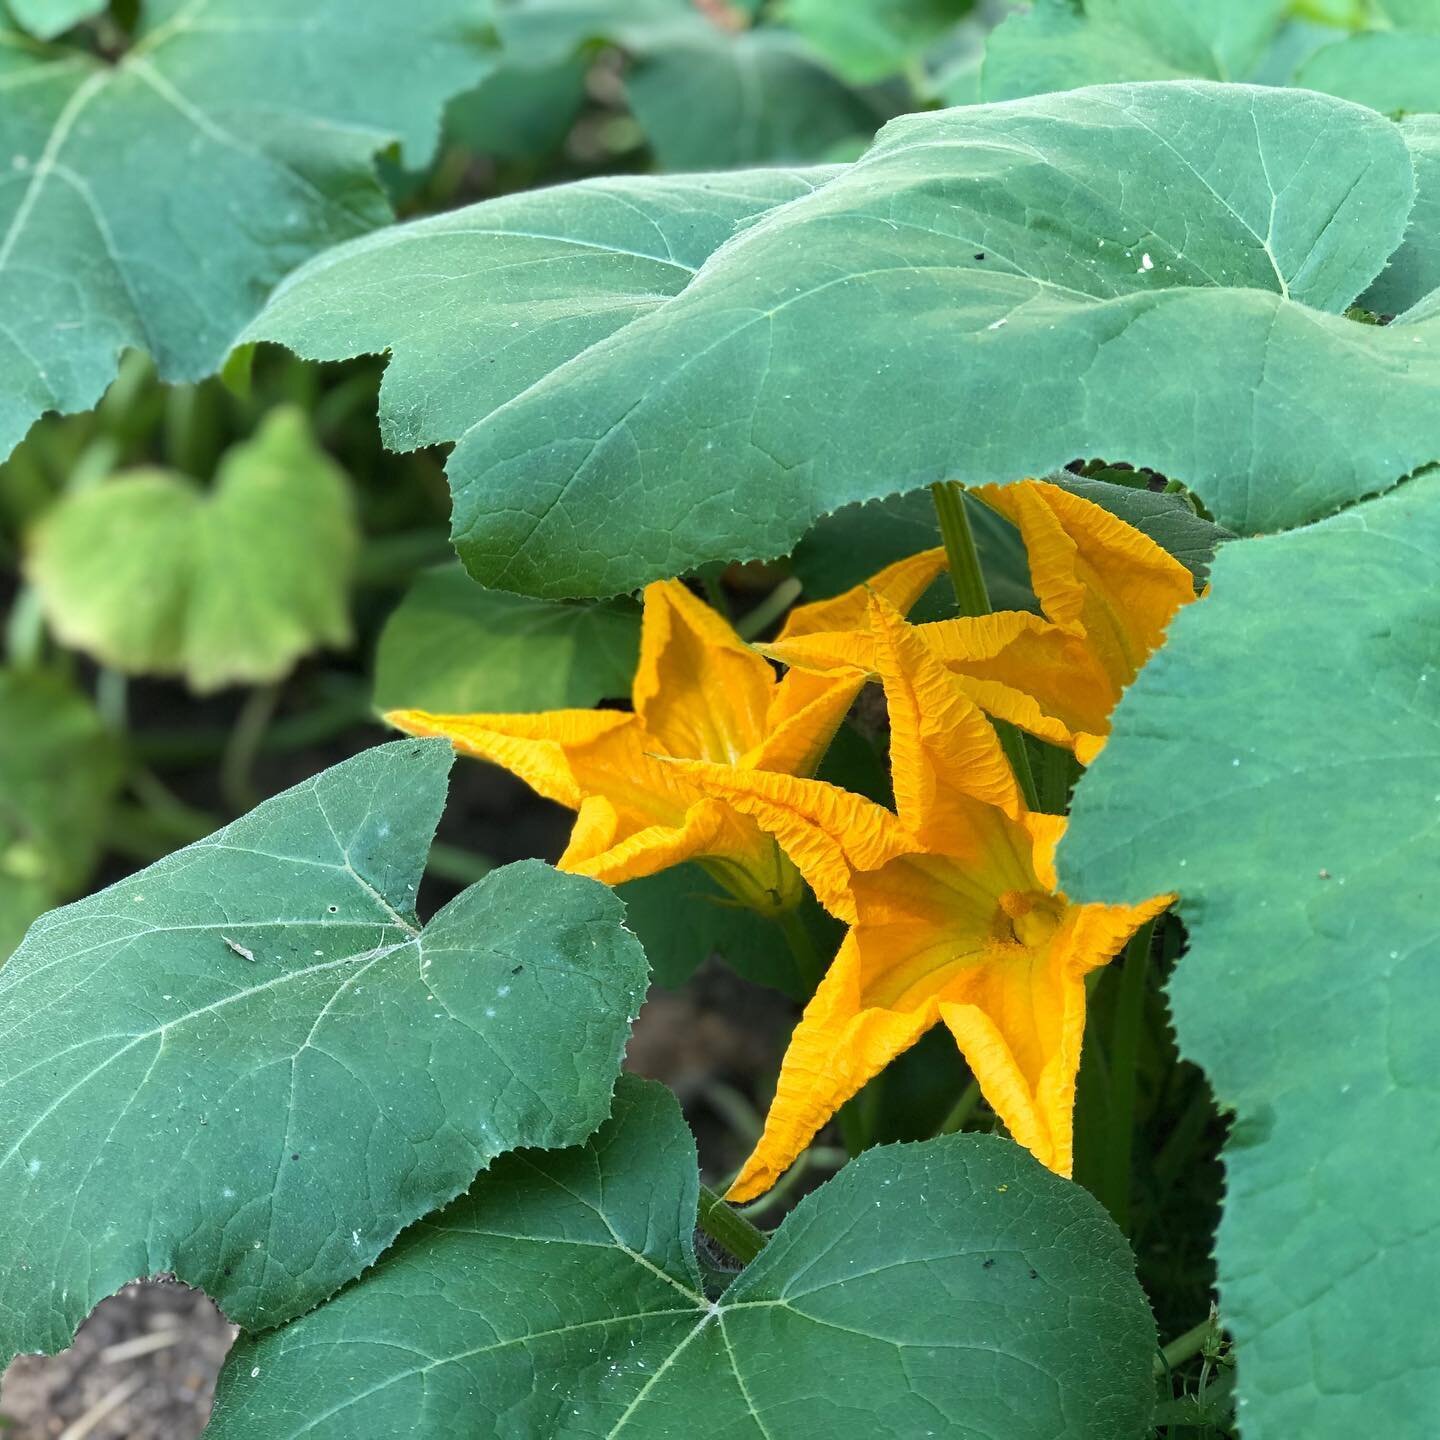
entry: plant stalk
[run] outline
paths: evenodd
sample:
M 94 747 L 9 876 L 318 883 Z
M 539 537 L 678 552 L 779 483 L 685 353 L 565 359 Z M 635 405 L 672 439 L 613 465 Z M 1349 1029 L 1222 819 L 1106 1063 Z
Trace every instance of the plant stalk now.
M 759 1255 L 767 1242 L 767 1236 L 707 1186 L 700 1184 L 697 1214 L 697 1225 L 706 1235 L 743 1264 L 747 1264 Z
M 977 617 L 990 614 L 992 609 L 965 503 L 963 487 L 953 480 L 932 484 L 931 491 L 947 556 L 951 581 L 961 616 Z M 1035 781 L 1024 738 L 1012 724 L 993 718 L 992 723 L 1030 810 L 1040 810 Z
M 972 1077 L 956 1102 L 936 1132 L 937 1136 L 960 1132 L 971 1118 L 978 1106 L 981 1096 L 979 1082 Z
M 1129 1234 L 1131 1175 L 1133 1155 L 1139 1043 L 1144 1020 L 1145 998 L 1151 947 L 1155 923 L 1152 919 L 1131 937 L 1124 953 L 1109 1050 L 1110 1110 L 1101 1185 L 1101 1199 L 1122 1231 Z
M 825 965 L 796 908 L 778 912 L 776 921 L 786 941 L 802 985 L 811 993 L 818 987 L 825 970 Z

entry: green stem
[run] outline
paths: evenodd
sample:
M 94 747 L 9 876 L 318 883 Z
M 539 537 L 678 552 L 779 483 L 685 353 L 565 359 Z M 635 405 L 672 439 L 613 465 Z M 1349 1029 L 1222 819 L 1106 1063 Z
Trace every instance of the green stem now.
M 796 908 L 779 912 L 776 919 L 792 956 L 802 985 L 811 992 L 817 988 L 824 974 L 825 965 Z
M 365 686 L 355 685 L 338 690 L 335 696 L 297 714 L 273 723 L 266 731 L 259 746 L 260 753 L 279 753 L 308 748 L 374 718 Z M 225 752 L 232 732 L 217 728 L 193 728 L 184 730 L 162 730 L 134 735 L 131 742 L 133 753 L 147 763 L 165 767 L 190 765 L 212 761 Z
M 128 679 L 123 673 L 108 667 L 102 667 L 96 677 L 95 697 L 96 708 L 107 728 L 117 735 L 124 734 L 127 728 Z
M 766 1235 L 707 1186 L 700 1184 L 697 1212 L 698 1226 L 708 1237 L 741 1262 L 747 1264 L 757 1257 L 767 1242 Z
M 247 697 L 236 720 L 220 763 L 220 788 L 227 805 L 238 815 L 254 807 L 257 801 L 252 782 L 252 770 L 279 699 L 279 685 L 272 684 L 253 689 Z
M 977 1080 L 972 1078 L 936 1132 L 937 1136 L 960 1132 L 971 1118 L 978 1106 L 981 1096 L 980 1086 Z
M 784 580 L 736 623 L 736 629 L 743 640 L 752 641 L 765 631 L 788 610 L 801 593 L 801 582 L 793 576 Z
M 17 668 L 39 665 L 45 650 L 45 626 L 38 592 L 27 584 L 21 586 L 13 602 L 5 627 L 5 647 L 9 663 Z
M 1202 1353 L 1218 1331 L 1217 1318 L 1213 1315 L 1164 1346 L 1156 1356 L 1153 1369 L 1156 1378 L 1162 1378 L 1198 1354 Z
M 1100 1197 L 1121 1230 L 1128 1234 L 1139 1044 L 1143 1023 L 1150 954 L 1155 921 L 1148 922 L 1133 935 L 1125 950 L 1115 1007 L 1109 1058 L 1111 1102 Z
M 468 886 L 484 878 L 495 868 L 492 860 L 478 853 L 441 842 L 434 842 L 431 847 L 426 868 L 430 875 L 463 886 Z
M 962 616 L 977 617 L 990 614 L 992 609 L 966 506 L 963 488 L 956 481 L 933 483 L 931 490 L 949 566 L 949 571 L 958 609 Z M 996 719 L 992 722 L 1029 809 L 1040 810 L 1036 786 L 1023 736 L 1008 722 Z
M 1040 762 L 1036 776 L 1038 800 L 1040 809 L 1049 814 L 1064 814 L 1067 809 L 1070 793 L 1079 766 L 1070 752 L 1055 745 L 1043 744 L 1038 747 Z
M 729 621 L 730 615 L 730 607 L 723 588 L 722 579 L 725 566 L 717 563 L 702 567 L 697 576 L 710 606 L 720 615 Z

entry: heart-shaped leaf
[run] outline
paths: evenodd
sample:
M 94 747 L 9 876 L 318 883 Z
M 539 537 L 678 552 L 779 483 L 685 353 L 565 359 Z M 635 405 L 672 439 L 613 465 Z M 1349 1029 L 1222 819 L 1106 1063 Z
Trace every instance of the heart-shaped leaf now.
M 35 537 L 29 568 L 48 620 L 61 640 L 129 673 L 183 674 L 198 692 L 234 683 L 270 681 L 285 675 L 298 658 L 316 646 L 349 644 L 348 586 L 359 539 L 347 477 L 314 442 L 302 411 L 283 409 L 272 412 L 256 436 L 223 456 L 213 493 L 208 494 L 183 475 L 146 470 L 64 498 L 47 514 Z
M 320 1310 L 282 1330 L 236 1346 L 222 1378 L 212 1430 L 216 1440 L 388 1440 L 399 1433 L 425 1440 L 518 1440 L 541 1436 L 654 1440 L 705 1433 L 785 1440 L 913 1440 L 926 1434 L 1011 1440 L 1138 1440 L 1148 1433 L 1154 1329 L 1125 1243 L 1093 1198 L 999 1138 L 967 1136 L 870 1151 L 793 1211 L 761 1254 L 714 1302 L 704 1292 L 691 1240 L 697 1195 L 694 1148 L 673 1098 L 657 1086 L 624 1082 L 612 1118 L 584 1149 L 504 1160 L 452 1208 L 412 1229 L 376 1269 Z
M 112 65 L 79 48 L 43 47 L 0 24 L 0 152 L 7 181 L 0 192 L 0 456 L 7 455 L 39 413 L 88 409 L 112 377 L 122 348 L 147 349 L 165 380 L 194 379 L 212 372 L 274 283 L 291 268 L 330 245 L 385 223 L 390 213 L 372 173 L 373 152 L 398 139 L 407 157 L 418 163 L 432 150 L 443 100 L 475 83 L 487 62 L 467 30 L 477 16 L 469 0 L 305 0 L 146 0 L 134 44 Z M 80 13 L 80 6 L 28 0 L 17 17 L 51 34 Z
M 1176 616 L 1169 641 L 1122 700 L 1106 750 L 1080 784 L 1070 832 L 1059 853 L 1064 887 L 1075 899 L 1119 901 L 1175 890 L 1191 941 L 1170 988 L 1181 1050 L 1208 1071 L 1218 1102 L 1237 1113 L 1226 1153 L 1226 1207 L 1217 1242 L 1222 1319 L 1236 1337 L 1244 1435 L 1334 1440 L 1411 1434 L 1429 1427 L 1440 1354 L 1433 1317 L 1440 1252 L 1435 1223 L 1434 1157 L 1440 1152 L 1440 1077 L 1433 1060 L 1440 1008 L 1434 891 L 1440 784 L 1440 475 L 1432 474 L 1296 533 L 1226 545 L 1214 565 L 1212 595 Z
M 315 356 L 398 345 L 403 378 L 385 405 L 410 434 L 460 436 L 450 462 L 456 544 L 469 571 L 485 583 L 542 595 L 611 593 L 709 561 L 784 553 L 821 513 L 948 476 L 976 483 L 1047 472 L 1094 451 L 1184 478 L 1225 526 L 1243 532 L 1279 528 L 1385 487 L 1440 454 L 1440 328 L 1432 321 L 1364 327 L 1342 315 L 1399 246 L 1415 191 L 1412 159 L 1396 127 L 1367 109 L 1307 92 L 1182 81 L 1107 87 L 893 121 L 859 163 L 738 232 L 687 279 L 668 272 L 679 294 L 567 332 L 513 307 L 526 287 L 457 280 L 447 304 L 429 277 L 426 306 L 412 303 L 402 269 L 414 266 L 421 228 L 373 241 L 296 276 L 255 330 Z M 506 228 L 533 206 L 537 233 L 589 209 L 591 192 L 578 188 L 502 202 Z M 476 381 L 457 384 L 451 328 L 462 323 Z M 444 397 L 443 424 L 414 427 L 409 416 L 436 411 L 424 391 Z M 480 250 L 497 268 L 517 253 L 503 236 Z M 484 205 L 449 224 L 484 225 Z M 529 328 L 536 340 L 504 342 L 506 330 Z
M 458 1194 L 495 1155 L 518 1146 L 578 1144 L 605 1116 L 628 1030 L 645 988 L 645 957 L 621 923 L 622 905 L 601 885 L 527 861 L 497 871 L 456 898 L 422 928 L 414 915 L 415 891 L 444 798 L 452 751 L 445 742 L 400 742 L 364 752 L 121 883 L 39 920 L 0 975 L 0 1247 L 0 1352 L 63 1347 L 97 1301 L 136 1277 L 168 1272 L 206 1290 L 239 1325 L 264 1328 L 302 1313 L 370 1264 L 405 1225 Z

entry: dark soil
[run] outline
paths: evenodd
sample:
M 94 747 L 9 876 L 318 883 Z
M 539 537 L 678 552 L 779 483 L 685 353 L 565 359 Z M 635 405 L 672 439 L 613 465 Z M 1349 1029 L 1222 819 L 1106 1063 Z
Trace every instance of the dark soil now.
M 189 1440 L 200 1435 L 208 1419 L 216 1376 L 236 1332 L 204 1294 L 176 1282 L 135 1284 L 100 1304 L 78 1333 L 72 1348 L 55 1357 L 19 1356 L 0 1379 L 0 1433 L 8 1440 Z

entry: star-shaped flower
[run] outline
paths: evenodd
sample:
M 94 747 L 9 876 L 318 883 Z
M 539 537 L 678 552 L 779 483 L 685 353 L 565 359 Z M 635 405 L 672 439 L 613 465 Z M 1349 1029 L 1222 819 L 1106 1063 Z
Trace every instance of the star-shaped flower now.
M 978 488 L 974 493 L 1018 526 L 1028 556 L 1032 585 L 1044 615 L 1012 610 L 918 626 L 920 633 L 973 700 L 995 718 L 1010 722 L 1044 740 L 1070 748 L 1087 765 L 1104 745 L 1115 703 L 1162 640 L 1173 613 L 1196 597 L 1191 573 L 1147 536 L 1094 503 L 1047 482 L 1031 480 Z M 824 631 L 784 632 L 764 652 L 780 662 L 821 675 L 874 671 L 872 638 L 864 628 L 836 624 Z
M 644 593 L 640 654 L 632 690 L 633 711 L 568 709 L 532 714 L 436 714 L 415 710 L 392 710 L 385 719 L 410 734 L 446 736 L 464 753 L 504 766 L 545 796 L 579 812 L 559 868 L 617 884 L 695 859 L 737 900 L 766 914 L 790 909 L 802 895 L 801 879 L 774 840 L 750 817 L 709 792 L 670 762 L 678 758 L 798 776 L 811 774 L 865 679 L 857 672 L 822 677 L 797 670 L 779 680 L 771 664 L 742 640 L 729 623 L 676 580 L 652 583 Z M 933 550 L 890 566 L 867 583 L 907 610 L 944 565 L 943 552 Z M 790 623 L 804 628 L 807 614 L 826 623 L 856 626 L 866 611 L 865 585 L 797 611 Z
M 792 1037 L 761 1141 L 733 1185 L 728 1198 L 741 1202 L 767 1190 L 843 1102 L 937 1022 L 948 1026 L 986 1096 L 1015 1139 L 1060 1174 L 1072 1171 L 1072 1113 L 1085 1013 L 1085 975 L 1116 955 L 1136 929 L 1167 907 L 1169 896 L 1133 906 L 1075 905 L 1059 891 L 1052 857 L 1066 821 L 1027 810 L 994 729 L 914 628 L 880 597 L 870 598 L 874 669 L 884 684 L 890 715 L 896 812 L 822 782 L 708 763 L 679 766 L 710 792 L 755 819 L 779 841 L 829 910 L 852 927 Z

